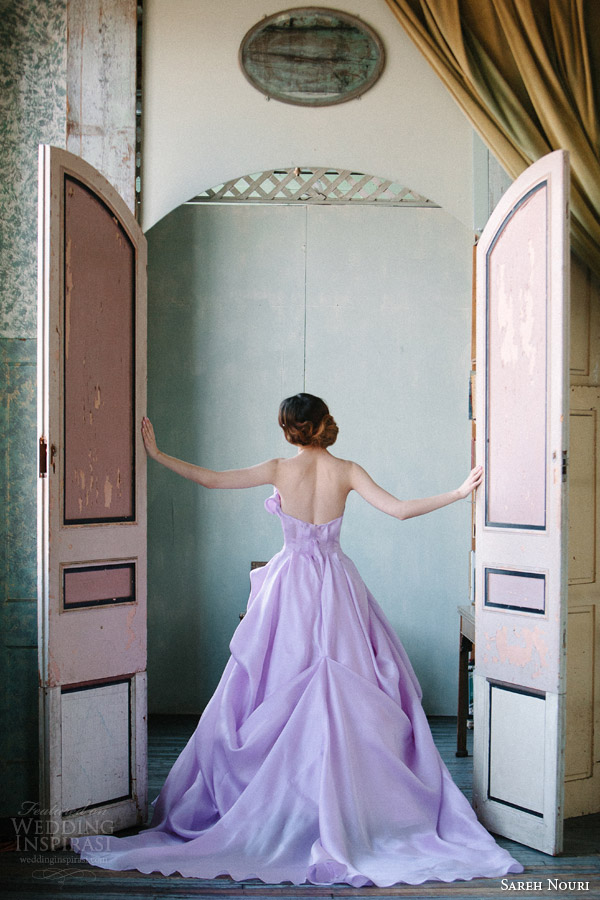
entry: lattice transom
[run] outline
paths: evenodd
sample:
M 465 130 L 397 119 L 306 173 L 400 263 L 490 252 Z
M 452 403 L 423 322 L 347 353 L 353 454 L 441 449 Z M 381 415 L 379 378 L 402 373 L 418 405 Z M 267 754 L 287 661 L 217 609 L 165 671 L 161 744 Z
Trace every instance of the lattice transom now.
M 205 191 L 191 199 L 188 203 L 228 203 L 235 202 L 258 203 L 293 203 L 300 202 L 318 204 L 375 203 L 379 205 L 434 207 L 438 205 L 409 188 L 377 176 L 345 170 L 337 170 L 323 167 L 319 168 L 297 167 L 289 170 L 282 169 L 270 170 L 241 177 Z

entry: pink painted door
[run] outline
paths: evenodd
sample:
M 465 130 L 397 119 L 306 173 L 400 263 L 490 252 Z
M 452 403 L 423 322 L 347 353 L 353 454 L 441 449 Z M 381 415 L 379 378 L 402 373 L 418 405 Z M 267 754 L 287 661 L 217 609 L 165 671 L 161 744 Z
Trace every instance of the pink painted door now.
M 567 518 L 566 452 L 568 445 L 568 154 L 558 150 L 535 163 L 513 183 L 492 214 L 477 246 L 477 461 L 485 466 L 485 483 L 478 492 L 476 504 L 476 665 L 474 679 L 474 805 L 479 818 L 490 830 L 553 855 L 562 848 L 566 640 L 566 552 Z
M 40 474 L 38 481 L 38 568 L 41 808 L 54 846 L 65 845 L 71 835 L 109 832 L 144 821 L 147 807 L 146 700 L 146 460 L 138 426 L 146 405 L 146 240 L 124 201 L 98 172 L 74 154 L 45 145 L 40 147 L 38 387 Z

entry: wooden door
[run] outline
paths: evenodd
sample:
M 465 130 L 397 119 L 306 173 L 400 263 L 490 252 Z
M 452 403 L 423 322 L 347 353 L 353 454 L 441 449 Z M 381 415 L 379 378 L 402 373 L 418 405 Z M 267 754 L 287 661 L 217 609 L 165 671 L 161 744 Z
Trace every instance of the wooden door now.
M 479 818 L 490 830 L 551 854 L 561 852 L 564 780 L 566 632 L 566 583 L 568 404 L 568 155 L 558 150 L 535 163 L 513 183 L 491 215 L 477 248 L 477 460 L 485 466 L 485 480 L 476 501 L 476 665 L 474 677 L 474 805 Z
M 600 601 L 596 561 L 600 543 L 597 517 L 600 495 L 598 472 L 600 465 L 600 387 L 576 385 L 571 387 L 570 424 L 569 598 L 568 627 L 565 789 L 565 818 L 599 812 L 600 802 L 600 704 L 593 702 L 600 685 L 600 661 L 597 649 L 600 645 L 600 619 L 598 612 Z
M 569 464 L 569 593 L 568 606 L 566 744 L 565 771 L 565 818 L 596 813 L 600 810 L 600 704 L 594 701 L 600 694 L 600 576 L 598 569 L 600 554 L 600 482 L 598 477 L 600 462 L 600 281 L 576 255 L 571 256 L 571 382 Z
M 139 426 L 146 404 L 146 241 L 135 219 L 118 194 L 95 169 L 68 152 L 44 145 L 40 147 L 38 387 L 38 414 L 40 471 L 38 497 L 38 569 L 41 806 L 51 846 L 65 845 L 71 836 L 97 832 L 105 833 L 143 821 L 146 815 L 146 462 Z

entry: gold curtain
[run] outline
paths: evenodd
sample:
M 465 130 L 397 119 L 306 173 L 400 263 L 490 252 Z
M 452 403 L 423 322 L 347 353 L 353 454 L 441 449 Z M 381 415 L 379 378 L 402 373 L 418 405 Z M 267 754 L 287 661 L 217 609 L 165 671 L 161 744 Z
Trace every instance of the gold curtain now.
M 564 148 L 570 152 L 571 172 L 571 230 L 573 250 L 600 276 L 600 130 L 598 102 L 600 91 L 600 0 L 386 0 L 403 27 L 436 72 L 509 175 L 516 177 L 531 163 L 555 149 Z

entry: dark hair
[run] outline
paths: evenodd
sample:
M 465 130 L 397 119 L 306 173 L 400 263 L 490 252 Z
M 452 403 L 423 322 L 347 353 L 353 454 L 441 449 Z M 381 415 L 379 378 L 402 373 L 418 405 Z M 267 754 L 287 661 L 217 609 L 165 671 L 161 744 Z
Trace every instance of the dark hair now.
M 278 421 L 284 432 L 286 439 L 291 443 L 296 445 L 326 448 L 335 442 L 338 432 L 338 427 L 323 400 L 313 395 L 306 393 L 299 393 L 282 401 L 279 408 Z

